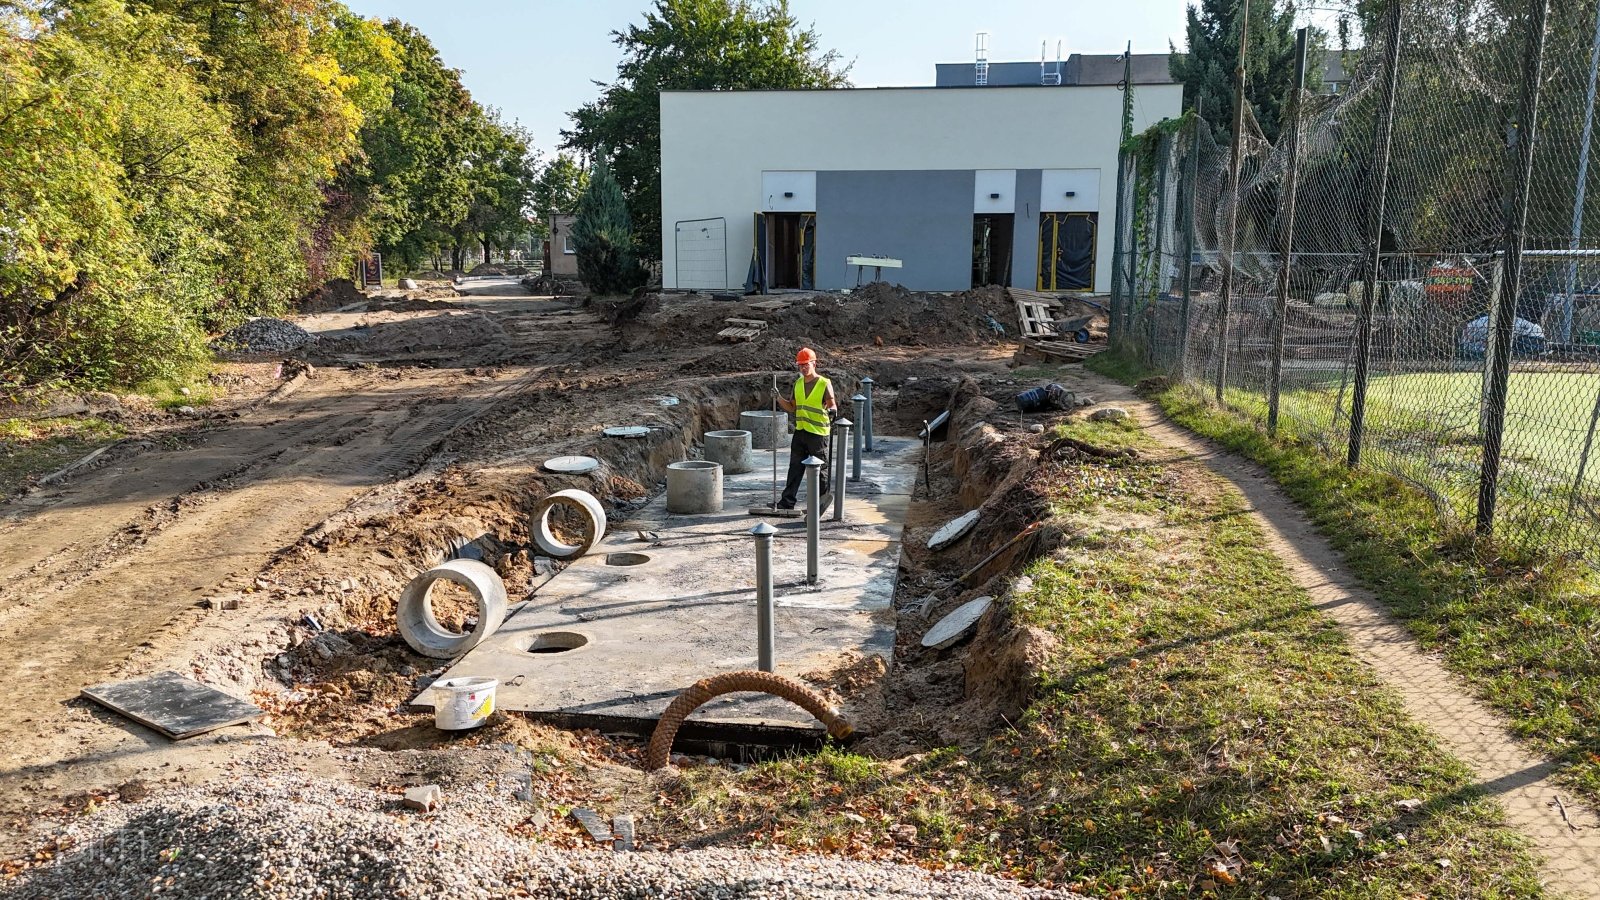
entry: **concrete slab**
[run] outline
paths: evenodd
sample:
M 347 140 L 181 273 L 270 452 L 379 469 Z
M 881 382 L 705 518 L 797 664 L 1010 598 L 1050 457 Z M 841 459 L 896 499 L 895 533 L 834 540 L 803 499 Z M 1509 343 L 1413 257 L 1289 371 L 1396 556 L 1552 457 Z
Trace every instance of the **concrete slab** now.
M 921 450 L 919 440 L 877 437 L 876 452 L 863 458 L 863 481 L 850 485 L 844 523 L 821 522 L 821 579 L 817 585 L 805 584 L 805 520 L 762 520 L 749 516 L 745 509 L 771 496 L 771 451 L 756 451 L 754 471 L 725 477 L 723 511 L 699 515 L 672 515 L 660 496 L 629 519 L 612 524 L 604 541 L 538 589 L 537 594 L 513 611 L 498 631 L 452 667 L 445 676 L 487 675 L 499 678 L 498 707 L 535 712 L 574 724 L 648 731 L 673 697 L 694 682 L 716 673 L 756 667 L 756 623 L 753 527 L 759 520 L 774 524 L 773 557 L 779 673 L 792 676 L 835 668 L 853 652 L 891 657 L 895 635 L 892 602 L 901 552 L 900 540 Z M 711 702 L 691 717 L 691 723 L 737 733 L 750 729 L 817 734 L 821 729 L 809 714 L 776 698 L 740 693 Z M 566 633 L 560 644 L 582 643 L 577 648 L 550 653 L 550 632 Z M 776 453 L 780 479 L 787 468 L 787 448 Z M 415 704 L 432 703 L 426 691 Z

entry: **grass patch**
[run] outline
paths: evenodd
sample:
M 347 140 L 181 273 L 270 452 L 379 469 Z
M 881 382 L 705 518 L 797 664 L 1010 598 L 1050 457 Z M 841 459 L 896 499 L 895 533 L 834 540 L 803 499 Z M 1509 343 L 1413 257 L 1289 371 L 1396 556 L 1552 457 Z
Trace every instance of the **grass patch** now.
M 0 419 L 0 496 L 9 495 L 22 487 L 29 478 L 49 473 L 69 464 L 95 449 L 119 439 L 125 434 L 121 426 L 93 417 L 67 417 L 35 420 L 13 419 Z
M 1553 553 L 1507 547 L 1477 540 L 1469 531 L 1442 520 L 1432 502 L 1421 492 L 1398 479 L 1367 469 L 1354 471 L 1310 445 L 1287 439 L 1270 439 L 1250 418 L 1217 408 L 1192 389 L 1174 385 L 1154 398 L 1177 423 L 1263 464 L 1345 558 L 1353 571 L 1412 631 L 1426 649 L 1441 651 L 1448 667 L 1470 680 L 1484 699 L 1507 715 L 1515 732 L 1561 763 L 1561 773 L 1594 803 L 1600 801 L 1600 606 L 1600 577 L 1585 565 Z
M 1474 792 L 1472 774 L 1405 716 L 1399 700 L 1353 657 L 1341 631 L 1313 608 L 1263 542 L 1243 498 L 1145 461 L 1112 460 L 1064 466 L 1056 502 L 1094 516 L 1065 549 L 1030 566 L 1034 589 L 1011 603 L 1014 617 L 1059 639 L 1046 664 L 1045 688 L 1023 719 L 972 751 L 945 749 L 899 761 L 869 760 L 836 750 L 762 765 L 739 775 L 716 769 L 691 770 L 662 800 L 677 828 L 767 845 L 986 870 L 1105 897 L 1259 896 L 1355 898 L 1429 896 L 1540 897 L 1533 862 L 1494 804 Z

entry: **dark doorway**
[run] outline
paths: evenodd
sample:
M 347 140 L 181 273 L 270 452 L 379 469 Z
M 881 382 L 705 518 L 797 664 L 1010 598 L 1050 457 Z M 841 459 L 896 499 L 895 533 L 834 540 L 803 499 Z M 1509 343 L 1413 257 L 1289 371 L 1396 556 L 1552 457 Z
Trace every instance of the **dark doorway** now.
M 972 278 L 972 286 L 996 285 L 1009 286 L 1011 278 L 1014 219 L 1013 214 L 980 214 L 974 216 Z
M 768 213 L 769 257 L 769 287 L 776 289 L 814 289 L 815 233 L 815 213 Z
M 1040 221 L 1040 251 L 1037 289 L 1043 291 L 1089 291 L 1093 289 L 1095 274 L 1095 254 L 1097 231 L 1097 212 L 1069 212 L 1065 213 L 1042 213 Z

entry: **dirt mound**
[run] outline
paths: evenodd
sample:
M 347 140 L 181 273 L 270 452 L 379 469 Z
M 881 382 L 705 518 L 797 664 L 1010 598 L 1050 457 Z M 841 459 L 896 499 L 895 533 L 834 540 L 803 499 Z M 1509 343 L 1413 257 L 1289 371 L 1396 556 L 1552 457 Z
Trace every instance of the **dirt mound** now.
M 806 345 L 841 348 L 864 345 L 921 347 L 1001 342 L 1014 329 L 1005 323 L 1013 319 L 1012 305 L 1003 288 L 987 287 L 954 294 L 918 293 L 896 285 L 878 282 L 849 294 L 823 293 L 797 298 L 787 307 L 775 310 L 752 308 L 748 302 L 724 302 L 700 296 L 664 296 L 653 293 L 646 298 L 627 302 L 614 316 L 615 324 L 629 323 L 624 331 L 625 346 L 631 349 L 658 343 L 678 344 L 701 341 L 725 327 L 724 320 L 731 317 L 757 319 L 768 323 L 767 337 L 791 339 Z M 751 298 L 757 301 L 784 298 Z
M 504 276 L 508 273 L 505 268 L 498 265 L 487 263 L 483 263 L 475 267 L 467 273 L 471 276 Z
M 307 294 L 298 301 L 297 308 L 306 313 L 329 311 L 354 304 L 365 302 L 367 298 L 350 279 L 335 279 L 328 282 L 321 287 Z
M 212 342 L 213 349 L 219 352 L 287 352 L 300 349 L 318 340 L 316 336 L 287 321 L 266 317 L 256 317 L 225 333 Z
M 452 281 L 455 276 L 435 270 L 419 273 L 412 276 L 415 281 Z

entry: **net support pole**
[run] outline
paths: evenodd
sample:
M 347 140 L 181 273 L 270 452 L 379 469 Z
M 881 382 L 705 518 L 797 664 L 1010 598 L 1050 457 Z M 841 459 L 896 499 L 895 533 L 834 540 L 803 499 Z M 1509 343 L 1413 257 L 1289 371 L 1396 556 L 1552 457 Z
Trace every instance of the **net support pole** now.
M 1116 200 L 1113 245 L 1111 296 L 1111 309 L 1108 325 L 1110 344 L 1118 348 L 1126 338 L 1124 324 L 1129 297 L 1124 289 L 1123 268 L 1128 265 L 1129 250 L 1124 243 L 1124 231 L 1128 227 L 1132 212 L 1128 207 L 1132 200 L 1126 196 L 1127 180 L 1127 156 L 1126 145 L 1131 136 L 1131 84 L 1126 79 L 1119 87 L 1124 92 L 1117 158 Z M 1125 58 L 1125 73 L 1131 71 L 1131 40 L 1127 46 Z
M 1354 378 L 1347 458 L 1348 465 L 1353 468 L 1359 466 L 1363 440 L 1373 323 L 1382 249 L 1382 233 L 1391 145 L 1393 115 L 1398 89 L 1398 75 L 1403 2 L 1388 3 L 1386 15 L 1383 93 L 1379 102 L 1374 130 L 1372 179 L 1368 193 L 1367 251 L 1364 266 L 1363 288 L 1354 349 Z
M 1222 268 L 1218 310 L 1219 332 L 1215 397 L 1220 404 L 1223 400 L 1227 376 L 1229 350 L 1228 346 L 1234 275 L 1234 254 L 1237 226 L 1245 97 L 1245 66 L 1248 43 L 1248 27 L 1250 0 L 1240 2 L 1239 47 L 1233 79 L 1234 102 L 1227 187 L 1227 226 L 1220 242 L 1222 246 Z
M 1191 124 L 1189 154 L 1186 166 L 1185 217 L 1186 223 L 1183 260 L 1181 273 L 1182 296 L 1178 334 L 1178 354 L 1175 374 L 1180 381 L 1186 378 L 1193 280 L 1192 273 L 1197 220 L 1196 215 L 1197 205 L 1195 197 L 1198 186 L 1199 139 L 1203 125 L 1203 98 L 1196 97 L 1193 120 Z
M 1164 291 L 1165 278 L 1164 243 L 1166 228 L 1168 171 L 1168 160 L 1173 140 L 1169 137 L 1159 143 L 1158 151 L 1157 208 L 1153 254 L 1155 278 L 1145 311 L 1144 332 L 1147 364 L 1153 364 L 1155 360 L 1156 317 L 1159 311 L 1159 300 Z
M 1484 437 L 1484 456 L 1480 476 L 1476 525 L 1479 535 L 1492 534 L 1500 472 L 1517 299 L 1521 284 L 1521 268 L 1533 168 L 1549 0 L 1529 0 L 1526 45 L 1523 61 L 1523 78 L 1514 151 L 1515 166 L 1511 171 L 1512 202 L 1507 211 L 1503 243 L 1504 269 L 1499 291 L 1493 300 L 1497 314 L 1489 339 L 1493 342 L 1493 360 L 1488 375 L 1488 413 Z
M 1272 357 L 1270 375 L 1267 426 L 1269 435 L 1277 435 L 1285 341 L 1286 320 L 1291 281 L 1293 239 L 1294 233 L 1302 106 L 1307 64 L 1308 28 L 1299 28 L 1296 35 L 1295 70 L 1289 128 L 1290 143 L 1286 165 L 1284 204 L 1278 237 L 1280 262 L 1275 310 L 1271 325 Z
M 1583 129 L 1581 135 L 1569 249 L 1575 252 L 1580 249 L 1587 181 L 1591 148 L 1597 87 L 1597 80 L 1600 76 L 1600 8 L 1597 8 L 1594 34 L 1592 40 Z M 1577 281 L 1577 258 L 1569 264 L 1561 321 L 1561 341 L 1571 343 Z

